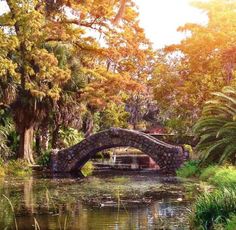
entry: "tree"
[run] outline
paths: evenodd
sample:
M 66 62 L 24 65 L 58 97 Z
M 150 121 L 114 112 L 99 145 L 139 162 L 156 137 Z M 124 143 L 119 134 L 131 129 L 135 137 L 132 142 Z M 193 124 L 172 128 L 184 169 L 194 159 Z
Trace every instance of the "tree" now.
M 140 90 L 141 86 L 136 80 L 146 77 L 150 70 L 145 67 L 152 57 L 152 53 L 150 45 L 138 23 L 136 5 L 130 0 L 115 0 L 113 5 L 108 0 L 96 1 L 84 1 L 62 0 L 58 1 L 42 0 L 29 1 L 21 0 L 5 0 L 10 11 L 0 16 L 0 46 L 3 51 L 0 55 L 0 63 L 1 67 L 0 76 L 0 85 L 3 90 L 1 97 L 1 102 L 10 106 L 16 126 L 20 136 L 20 143 L 18 157 L 24 158 L 30 163 L 34 163 L 32 152 L 32 147 L 35 130 L 49 123 L 47 116 L 54 121 L 53 131 L 56 136 L 62 123 L 66 126 L 73 126 L 72 121 L 75 115 L 71 116 L 71 110 L 77 111 L 78 106 L 85 105 L 92 113 L 103 110 L 110 100 L 121 101 L 128 96 L 131 91 Z M 81 80 L 85 82 L 83 86 L 79 86 Z M 93 30 L 93 36 L 90 35 Z
M 100 121 L 99 121 L 101 129 L 107 129 L 113 127 L 123 128 L 127 128 L 128 126 L 128 122 L 129 114 L 125 109 L 125 104 L 123 103 L 117 104 L 113 102 L 109 102 L 105 110 L 102 111 L 100 115 Z
M 191 127 L 200 116 L 205 102 L 211 98 L 211 92 L 220 91 L 225 86 L 235 84 L 235 44 L 236 32 L 235 27 L 236 17 L 235 13 L 236 5 L 234 1 L 226 0 L 212 0 L 205 2 L 195 2 L 194 6 L 206 13 L 208 17 L 208 22 L 203 25 L 188 23 L 177 30 L 189 34 L 180 44 L 169 46 L 164 49 L 164 54 L 159 56 L 153 76 L 153 80 L 152 85 L 154 89 L 154 94 L 162 109 L 161 111 L 170 119 L 177 118 L 185 123 L 184 127 Z M 192 131 L 188 128 L 187 133 Z
M 60 92 L 60 86 L 70 78 L 70 71 L 67 67 L 63 69 L 59 67 L 57 58 L 53 54 L 48 52 L 43 46 L 47 39 L 47 32 L 49 28 L 46 22 L 45 12 L 42 7 L 37 8 L 37 1 L 14 1 L 8 0 L 7 3 L 10 11 L 2 15 L 0 19 L 1 23 L 1 35 L 3 39 L 0 45 L 3 49 L 6 47 L 1 59 L 2 68 L 1 75 L 3 79 L 14 79 L 13 81 L 16 86 L 15 100 L 11 103 L 11 108 L 13 112 L 13 117 L 18 131 L 20 135 L 19 157 L 26 159 L 30 163 L 34 163 L 32 153 L 33 133 L 35 127 L 45 115 L 45 108 L 47 108 L 47 104 L 54 100 L 58 100 Z

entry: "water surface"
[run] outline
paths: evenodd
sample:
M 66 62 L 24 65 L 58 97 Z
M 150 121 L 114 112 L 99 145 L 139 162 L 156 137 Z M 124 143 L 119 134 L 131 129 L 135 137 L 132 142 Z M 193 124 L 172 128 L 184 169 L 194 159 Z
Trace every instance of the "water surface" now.
M 191 181 L 182 182 L 172 177 L 167 178 L 159 176 L 153 172 L 122 172 L 109 171 L 97 173 L 86 178 L 70 177 L 52 178 L 40 176 L 35 176 L 27 178 L 5 178 L 0 181 L 0 229 L 15 229 L 16 225 L 20 230 L 35 229 L 52 230 L 61 229 L 80 230 L 93 229 L 97 230 L 108 229 L 124 230 L 129 229 L 189 229 L 188 219 L 189 211 L 197 191 L 195 184 Z

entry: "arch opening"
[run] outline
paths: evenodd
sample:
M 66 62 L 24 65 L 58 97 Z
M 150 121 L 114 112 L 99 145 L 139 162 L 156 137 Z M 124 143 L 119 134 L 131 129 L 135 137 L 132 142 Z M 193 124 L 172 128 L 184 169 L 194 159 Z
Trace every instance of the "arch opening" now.
M 84 164 L 92 158 L 94 157 L 97 152 L 108 149 L 119 147 L 132 147 L 141 151 L 153 159 L 160 168 L 162 170 L 170 172 L 174 171 L 182 164 L 183 160 L 183 156 L 181 147 L 173 145 L 168 144 L 148 135 L 148 134 L 143 133 L 131 130 L 121 129 L 117 128 L 103 131 L 95 134 L 85 139 L 79 143 L 67 149 L 62 150 L 57 153 L 52 160 L 53 166 L 53 171 L 64 172 L 69 172 L 81 169 Z
M 103 170 L 128 170 L 134 171 L 149 170 L 156 171 L 160 170 L 160 168 L 156 161 L 153 160 L 149 155 L 142 151 L 136 148 L 130 147 L 122 147 L 118 146 L 120 147 L 114 147 L 101 150 L 94 154 L 94 155 L 87 161 L 92 163 L 95 169 L 100 171 Z M 79 170 L 78 167 L 80 165 L 75 165 L 74 171 Z

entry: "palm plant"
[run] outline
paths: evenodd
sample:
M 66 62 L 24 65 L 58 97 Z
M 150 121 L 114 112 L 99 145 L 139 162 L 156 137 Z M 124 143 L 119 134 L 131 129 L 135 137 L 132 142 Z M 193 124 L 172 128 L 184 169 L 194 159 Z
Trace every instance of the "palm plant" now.
M 9 146 L 9 137 L 12 133 L 14 129 L 14 127 L 13 123 L 11 120 L 6 114 L 3 110 L 0 110 L 0 158 L 4 159 L 5 158 L 9 156 L 12 152 L 11 148 Z
M 194 127 L 194 131 L 200 138 L 197 148 L 202 155 L 202 160 L 201 162 L 206 164 L 213 163 L 223 163 L 226 161 L 230 161 L 235 164 L 236 144 L 236 88 L 227 86 L 223 88 L 221 92 L 213 93 L 214 98 L 206 103 L 206 105 L 203 110 L 203 115 Z

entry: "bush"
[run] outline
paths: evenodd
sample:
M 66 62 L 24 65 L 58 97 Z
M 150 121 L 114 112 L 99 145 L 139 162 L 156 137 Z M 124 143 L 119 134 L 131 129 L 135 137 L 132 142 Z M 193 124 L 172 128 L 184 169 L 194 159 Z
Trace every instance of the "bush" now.
M 8 162 L 4 168 L 5 168 L 5 172 L 7 175 L 22 176 L 26 176 L 31 174 L 32 172 L 32 171 L 27 162 L 21 159 L 17 159 L 19 160 L 12 160 Z
M 200 170 L 198 165 L 199 163 L 199 162 L 195 160 L 190 160 L 192 161 L 189 161 L 185 163 L 184 164 L 181 168 L 177 170 L 177 176 L 185 178 L 193 177 L 194 176 L 198 176 L 200 174 Z
M 81 171 L 84 176 L 88 176 L 91 175 L 94 169 L 94 167 L 91 161 L 87 162 L 82 168 Z
M 40 156 L 37 161 L 38 164 L 45 167 L 49 166 L 50 162 L 50 160 L 51 150 L 49 151 L 47 151 Z
M 211 193 L 205 194 L 197 199 L 194 209 L 193 220 L 193 225 L 200 228 L 205 229 L 212 229 L 214 225 L 222 224 L 225 225 L 227 224 L 227 220 L 231 217 L 231 215 L 236 213 L 236 191 L 234 186 L 226 188 L 222 188 Z M 231 223 L 229 222 L 228 224 L 229 226 L 233 224 L 234 220 L 234 218 Z

